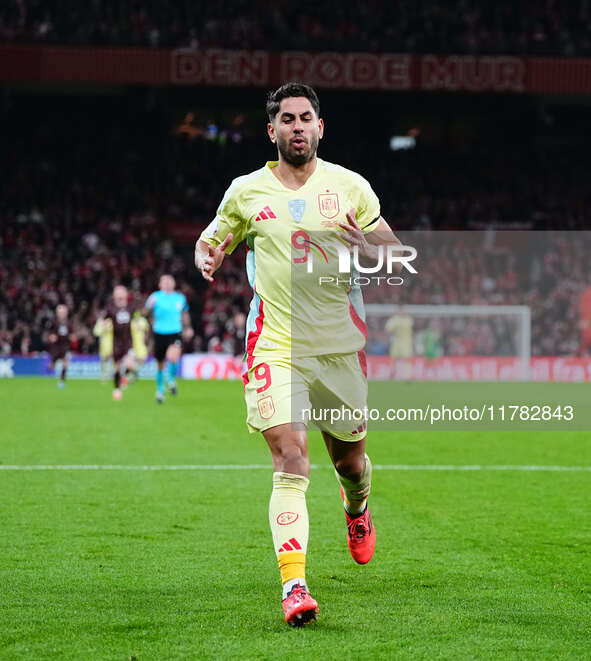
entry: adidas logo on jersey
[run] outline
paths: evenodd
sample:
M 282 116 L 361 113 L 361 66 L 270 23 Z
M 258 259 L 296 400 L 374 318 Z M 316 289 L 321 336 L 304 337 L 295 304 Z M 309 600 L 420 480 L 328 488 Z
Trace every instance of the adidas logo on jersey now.
M 259 221 L 265 219 L 275 219 L 277 218 L 273 211 L 271 210 L 269 206 L 266 206 L 263 210 L 259 212 L 258 216 L 255 219 L 255 221 Z

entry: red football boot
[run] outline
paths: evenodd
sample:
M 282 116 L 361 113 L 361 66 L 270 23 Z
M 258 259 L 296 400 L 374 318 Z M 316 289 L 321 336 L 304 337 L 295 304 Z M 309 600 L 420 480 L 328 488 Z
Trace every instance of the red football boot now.
M 362 514 L 355 516 L 351 516 L 345 508 L 345 513 L 347 525 L 347 532 L 348 546 L 353 559 L 359 564 L 367 564 L 371 559 L 375 550 L 376 536 L 370 513 L 367 505 Z M 341 486 L 341 495 L 344 504 L 344 492 Z
M 307 590 L 299 585 L 296 585 L 282 602 L 286 622 L 291 626 L 298 627 L 304 626 L 308 622 L 317 618 L 318 610 L 318 604 L 312 597 Z

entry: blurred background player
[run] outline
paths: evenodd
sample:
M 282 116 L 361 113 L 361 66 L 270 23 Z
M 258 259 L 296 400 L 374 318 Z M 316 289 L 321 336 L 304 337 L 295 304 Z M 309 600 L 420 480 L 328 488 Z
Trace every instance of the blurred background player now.
M 188 311 L 188 305 L 184 294 L 175 291 L 175 280 L 172 275 L 164 274 L 160 278 L 158 291 L 152 293 L 148 298 L 145 305 L 146 311 L 151 311 L 153 315 L 154 354 L 158 364 L 156 378 L 157 387 L 156 396 L 156 401 L 161 404 L 165 397 L 164 374 L 165 361 L 168 361 L 167 385 L 171 394 L 177 395 L 176 376 L 182 348 L 182 342 L 181 331 L 185 336 L 193 334 Z
M 434 320 L 429 324 L 427 328 L 423 330 L 420 336 L 420 343 L 422 347 L 422 352 L 426 361 L 433 361 L 442 355 L 440 327 L 438 320 Z
M 133 315 L 131 325 L 132 348 L 131 353 L 133 360 L 132 375 L 134 380 L 138 378 L 139 371 L 145 362 L 148 356 L 147 337 L 149 329 L 149 324 L 146 318 L 142 315 L 140 310 L 136 310 Z
M 101 376 L 101 382 L 105 383 L 113 352 L 113 326 L 110 319 L 98 318 L 93 329 L 93 335 L 98 338 Z
M 56 313 L 54 321 L 49 325 L 47 340 L 50 357 L 50 371 L 53 372 L 57 361 L 61 359 L 61 372 L 58 384 L 58 388 L 63 388 L 65 384 L 71 341 L 73 338 L 72 326 L 68 318 L 68 309 L 66 305 L 61 304 L 56 307 Z
M 412 369 L 411 366 L 411 359 L 413 355 L 413 318 L 405 312 L 402 305 L 399 312 L 388 320 L 385 328 L 392 336 L 390 346 L 390 356 L 392 364 L 392 377 L 407 380 L 411 378 Z
M 134 311 L 133 307 L 129 302 L 128 291 L 126 287 L 119 285 L 113 289 L 113 303 L 108 306 L 105 319 L 111 321 L 113 329 L 113 343 L 114 383 L 113 400 L 121 400 L 121 386 L 126 384 L 121 368 L 132 367 L 132 360 L 129 355 L 132 345 L 131 322 Z

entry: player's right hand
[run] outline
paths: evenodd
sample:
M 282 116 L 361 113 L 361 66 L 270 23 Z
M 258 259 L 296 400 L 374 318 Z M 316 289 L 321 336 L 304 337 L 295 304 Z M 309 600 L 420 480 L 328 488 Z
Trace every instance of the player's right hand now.
M 217 248 L 203 241 L 197 241 L 195 248 L 195 264 L 207 281 L 213 282 L 213 274 L 221 265 L 225 256 L 225 250 L 232 240 L 233 234 L 229 233 L 221 244 Z

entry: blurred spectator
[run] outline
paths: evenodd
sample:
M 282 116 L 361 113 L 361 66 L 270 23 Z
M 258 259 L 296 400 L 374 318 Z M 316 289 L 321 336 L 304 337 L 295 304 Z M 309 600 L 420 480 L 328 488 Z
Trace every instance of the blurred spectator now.
M 153 2 L 145 0 L 5 0 L 0 6 L 0 41 L 10 41 L 74 45 L 252 49 L 441 53 L 470 54 L 533 54 L 567 56 L 588 56 L 591 52 L 591 7 L 586 0 L 572 0 L 568 2 L 524 0 L 517 2 L 502 0 L 393 0 L 368 0 L 362 3 L 345 3 L 329 0 L 319 3 L 306 0 L 293 5 L 281 2 L 271 6 L 263 1 L 223 0 L 216 3 L 185 0 L 170 2 Z
M 87 118 L 95 130 L 73 129 L 70 122 L 32 125 L 6 132 L 0 159 L 3 174 L 0 201 L 0 352 L 30 354 L 43 350 L 43 335 L 58 302 L 67 303 L 75 330 L 77 352 L 96 350 L 91 328 L 114 284 L 125 284 L 140 302 L 153 290 L 162 271 L 172 272 L 189 301 L 196 336 L 183 338 L 185 351 L 207 350 L 243 354 L 246 315 L 252 293 L 244 275 L 244 256 L 240 249 L 224 263 L 220 274 L 208 287 L 193 267 L 192 243 L 212 218 L 231 178 L 260 166 L 272 153 L 271 147 L 245 134 L 244 140 L 221 143 L 204 139 L 151 132 L 153 117 L 147 112 L 141 119 L 101 124 L 94 115 Z M 476 248 L 465 235 L 427 231 L 506 228 L 580 230 L 591 227 L 591 198 L 587 181 L 588 155 L 569 147 L 557 152 L 501 142 L 473 148 L 469 156 L 449 149 L 421 148 L 405 153 L 375 149 L 368 163 L 366 142 L 360 139 L 358 148 L 332 142 L 332 159 L 367 175 L 381 200 L 382 214 L 405 240 L 413 228 L 427 230 L 420 249 L 421 276 L 404 289 L 407 304 L 529 304 L 534 312 L 532 341 L 534 353 L 568 355 L 576 351 L 580 340 L 578 296 L 591 282 L 589 246 L 573 232 L 570 239 L 555 234 L 551 242 L 524 246 L 531 251 L 528 270 L 511 251 L 487 248 L 485 241 Z M 460 328 L 450 320 L 441 323 L 442 343 L 446 352 L 508 355 L 515 352 L 515 329 L 511 320 L 498 317 L 491 325 L 474 318 Z M 388 342 L 378 327 L 370 329 L 370 347 L 377 352 L 387 350 Z M 373 288 L 364 292 L 367 302 L 392 302 L 392 292 Z M 185 244 L 175 239 L 177 227 L 188 228 Z M 140 11 L 138 26 L 146 21 Z

